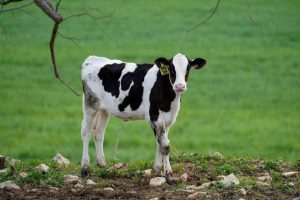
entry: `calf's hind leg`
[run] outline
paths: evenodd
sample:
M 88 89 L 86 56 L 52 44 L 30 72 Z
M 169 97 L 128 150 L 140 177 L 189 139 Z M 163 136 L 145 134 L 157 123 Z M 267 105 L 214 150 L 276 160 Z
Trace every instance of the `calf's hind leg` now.
M 94 140 L 96 148 L 97 161 L 97 165 L 100 167 L 105 167 L 106 165 L 105 157 L 104 153 L 103 146 L 105 131 L 109 117 L 108 113 L 104 110 L 99 110 L 97 113 L 97 117 L 95 117 L 94 124 Z
M 90 160 L 88 151 L 89 143 L 91 135 L 92 127 L 94 118 L 96 114 L 96 111 L 93 110 L 86 107 L 84 109 L 84 115 L 82 123 L 82 127 L 81 134 L 83 146 L 83 151 L 81 163 L 81 174 L 82 176 L 86 176 L 89 174 L 89 170 Z

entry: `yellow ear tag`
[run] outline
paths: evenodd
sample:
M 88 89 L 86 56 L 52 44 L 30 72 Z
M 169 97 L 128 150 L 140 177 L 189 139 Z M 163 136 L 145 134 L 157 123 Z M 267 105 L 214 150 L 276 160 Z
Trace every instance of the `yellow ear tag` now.
M 164 75 L 162 76 L 169 74 L 169 67 L 168 66 L 163 64 L 162 62 L 161 65 L 160 69 L 161 75 Z

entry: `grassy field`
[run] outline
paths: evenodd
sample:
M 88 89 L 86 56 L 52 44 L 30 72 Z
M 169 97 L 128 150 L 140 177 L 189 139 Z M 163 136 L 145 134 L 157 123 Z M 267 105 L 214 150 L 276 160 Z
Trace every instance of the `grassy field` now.
M 160 56 L 170 57 L 180 51 L 192 58 L 200 56 L 208 60 L 208 64 L 203 70 L 191 72 L 187 93 L 183 96 L 181 110 L 176 123 L 170 133 L 173 154 L 179 152 L 197 152 L 203 154 L 218 151 L 225 155 L 292 160 L 300 159 L 300 61 L 299 57 L 300 43 L 300 2 L 296 0 L 286 1 L 249 1 L 251 8 L 247 7 L 246 1 L 221 1 L 219 9 L 213 18 L 192 32 L 184 31 L 207 17 L 206 11 L 215 5 L 215 1 L 125 1 L 117 0 L 100 2 L 95 0 L 79 2 L 62 1 L 61 13 L 65 16 L 88 9 L 95 15 L 106 16 L 113 12 L 112 17 L 104 18 L 95 23 L 88 17 L 73 18 L 63 23 L 60 30 L 62 34 L 78 38 L 79 47 L 61 37 L 56 41 L 57 57 L 62 76 L 75 87 L 77 91 L 81 91 L 80 71 L 83 60 L 90 55 L 98 55 L 140 63 L 150 63 Z M 55 80 L 51 66 L 48 45 L 52 23 L 35 5 L 18 12 L 0 14 L 0 25 L 6 29 L 0 33 L 0 154 L 24 159 L 49 158 L 59 152 L 74 161 L 79 161 L 81 157 L 81 143 L 80 130 L 82 117 L 81 104 L 81 97 L 77 97 Z M 112 118 L 108 126 L 105 144 L 106 159 L 115 159 L 126 160 L 153 159 L 155 154 L 155 142 L 151 129 L 144 121 L 125 122 Z M 91 159 L 95 161 L 95 148 L 91 141 L 90 151 Z M 94 12 L 91 7 L 99 9 L 101 13 Z M 119 144 L 116 153 L 114 148 L 119 139 Z M 251 21 L 250 16 L 256 21 Z

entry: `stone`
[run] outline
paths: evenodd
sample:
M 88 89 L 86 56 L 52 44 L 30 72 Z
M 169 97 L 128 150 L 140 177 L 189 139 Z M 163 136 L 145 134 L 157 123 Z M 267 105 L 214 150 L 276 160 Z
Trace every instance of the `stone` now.
M 78 189 L 80 189 L 84 187 L 80 182 L 77 183 L 73 186 Z
M 300 200 L 300 197 L 296 197 L 298 198 L 293 198 L 293 200 Z
M 44 164 L 40 164 L 40 165 L 36 167 L 37 171 L 39 171 L 40 173 L 47 174 L 45 173 L 49 172 L 50 168 L 46 165 Z
M 59 153 L 57 153 L 53 159 L 55 161 L 59 164 L 57 165 L 64 166 L 68 166 L 70 163 L 70 161 Z
M 193 199 L 199 197 L 201 195 L 205 195 L 208 193 L 204 192 L 196 192 L 194 193 L 193 193 L 189 195 L 188 196 L 189 199 Z
M 102 190 L 107 191 L 114 191 L 114 189 L 110 187 L 106 187 L 108 188 L 105 188 Z
M 295 185 L 293 182 L 289 182 L 288 185 L 292 187 Z
M 185 188 L 188 190 L 196 190 L 203 189 L 199 187 L 201 186 L 190 185 Z
M 215 184 L 215 181 L 210 182 L 204 183 L 200 186 L 202 190 L 202 187 L 204 189 L 209 188 L 207 187 L 211 187 L 210 186 Z
M 146 169 L 148 170 L 144 170 L 144 176 L 149 177 L 150 177 L 152 173 L 152 169 Z
M 125 165 L 122 163 L 118 163 L 114 165 L 115 170 L 116 169 L 119 169 L 123 167 Z
M 166 178 L 164 177 L 154 177 L 156 178 L 152 178 L 149 183 L 149 185 L 154 187 L 162 185 L 166 183 Z
M 9 169 L 7 168 L 3 168 L 5 169 L 0 170 L 0 175 L 3 174 L 7 173 L 8 171 L 9 173 Z
M 265 182 L 258 181 L 255 183 L 259 186 L 264 187 L 271 187 L 270 184 L 269 184 Z
M 94 180 L 89 179 L 86 181 L 87 186 L 88 185 L 95 185 L 98 184 L 93 181 Z
M 58 191 L 59 189 L 55 187 L 50 186 L 49 189 L 54 191 Z
M 243 198 L 239 198 L 239 200 L 246 200 Z
M 285 177 L 289 177 L 294 176 L 298 174 L 298 172 L 294 171 L 290 171 L 292 172 L 285 172 L 281 174 Z
M 272 177 L 268 175 L 264 175 L 266 176 L 261 176 L 257 178 L 259 180 L 257 181 L 266 182 L 272 182 Z
M 0 189 L 7 190 L 19 189 L 21 188 L 12 181 L 4 181 L 6 182 L 2 182 L 0 185 Z
M 180 180 L 184 181 L 185 183 L 188 179 L 188 175 L 189 174 L 185 173 L 180 176 Z
M 159 198 L 157 197 L 153 198 L 149 199 L 151 200 L 159 200 Z
M 22 178 L 25 178 L 29 175 L 27 173 L 23 172 L 22 172 L 18 174 L 20 175 L 19 176 Z
M 247 193 L 245 189 L 246 188 L 242 188 L 238 191 L 243 195 L 246 195 Z
M 77 190 L 73 188 L 70 190 L 74 193 L 78 192 L 77 191 Z
M 236 176 L 233 174 L 231 174 L 227 176 L 222 180 L 221 181 L 225 187 L 230 187 L 232 184 L 239 185 L 240 183 Z
M 74 184 L 82 182 L 81 181 L 79 177 L 75 175 L 64 175 L 64 182 L 70 184 Z
M 9 165 L 13 166 L 17 164 L 20 164 L 21 162 L 21 160 L 17 159 L 9 159 L 8 161 Z
M 220 159 L 224 158 L 223 157 L 223 155 L 219 152 L 214 152 L 213 155 L 213 157 Z
M 176 191 L 181 192 L 191 193 L 195 191 L 193 190 L 183 189 L 179 189 Z

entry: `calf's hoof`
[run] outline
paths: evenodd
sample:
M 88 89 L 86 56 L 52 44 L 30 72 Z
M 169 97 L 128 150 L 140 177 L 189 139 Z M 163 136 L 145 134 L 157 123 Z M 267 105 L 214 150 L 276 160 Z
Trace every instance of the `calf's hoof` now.
M 97 166 L 101 168 L 105 168 L 107 165 L 105 161 L 97 161 Z
M 86 166 L 86 165 L 82 167 L 81 170 L 81 176 L 84 177 L 88 176 L 90 173 L 89 166 Z
M 172 175 L 168 175 L 167 177 L 166 175 L 166 180 L 169 185 L 172 185 L 177 183 L 177 182 L 173 177 Z

